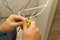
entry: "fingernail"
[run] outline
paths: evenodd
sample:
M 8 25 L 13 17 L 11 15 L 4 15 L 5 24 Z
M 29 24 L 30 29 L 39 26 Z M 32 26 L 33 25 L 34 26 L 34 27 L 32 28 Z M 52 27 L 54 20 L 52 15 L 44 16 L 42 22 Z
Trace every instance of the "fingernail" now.
M 36 21 L 32 21 L 31 23 L 36 23 Z
M 27 20 L 25 17 L 24 20 Z

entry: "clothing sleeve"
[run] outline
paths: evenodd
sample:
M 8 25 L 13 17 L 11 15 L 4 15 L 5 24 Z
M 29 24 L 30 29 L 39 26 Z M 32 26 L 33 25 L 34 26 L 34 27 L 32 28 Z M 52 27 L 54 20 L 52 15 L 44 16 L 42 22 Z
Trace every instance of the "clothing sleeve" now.
M 15 30 L 11 32 L 6 34 L 5 36 L 4 34 L 1 38 L 0 36 L 0 40 L 16 40 L 16 32 L 17 34 L 16 28 Z

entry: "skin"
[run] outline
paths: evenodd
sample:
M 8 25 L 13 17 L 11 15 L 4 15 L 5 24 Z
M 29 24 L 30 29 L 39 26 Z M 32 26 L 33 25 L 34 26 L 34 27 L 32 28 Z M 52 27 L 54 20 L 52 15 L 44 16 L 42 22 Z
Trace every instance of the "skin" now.
M 41 40 L 41 35 L 39 29 L 38 29 L 35 21 L 32 21 L 30 26 L 28 26 L 28 25 L 25 21 L 23 25 L 24 26 L 23 29 L 23 38 L 22 36 L 23 40 Z
M 33 21 L 32 20 L 31 25 L 28 26 L 27 21 L 24 17 L 16 15 L 13 15 L 9 16 L 6 20 L 0 27 L 0 32 L 6 33 L 11 32 L 19 26 L 24 25 L 22 26 L 23 30 L 23 34 L 22 39 L 25 40 L 40 40 L 41 39 L 40 35 L 41 36 L 39 29 L 38 29 L 35 21 Z
M 8 17 L 5 22 L 1 25 L 0 30 L 1 32 L 5 33 L 13 31 L 14 29 L 23 24 L 23 21 L 26 21 L 24 17 L 15 15 L 12 15 Z

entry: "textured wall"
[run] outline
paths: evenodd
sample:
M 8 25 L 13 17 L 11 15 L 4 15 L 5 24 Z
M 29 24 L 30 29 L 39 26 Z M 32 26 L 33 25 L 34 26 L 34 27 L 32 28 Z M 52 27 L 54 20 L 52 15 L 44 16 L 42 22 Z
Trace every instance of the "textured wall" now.
M 51 7 L 52 0 L 49 1 L 49 4 L 46 10 L 43 12 L 43 14 L 40 15 L 36 19 L 38 26 L 42 33 L 42 40 L 44 40 L 44 36 L 46 31 L 47 21 L 48 21 L 49 13 L 50 12 L 50 7 Z M 23 6 L 26 5 L 29 0 L 7 0 L 8 1 L 8 3 L 11 9 L 13 10 L 13 12 L 17 14 L 17 11 L 22 8 Z M 2 4 L 2 0 L 0 0 L 0 17 L 6 17 L 9 16 L 11 13 L 6 7 L 4 7 L 4 5 Z M 28 6 L 27 8 L 35 7 L 39 5 L 44 5 L 45 4 L 46 0 L 32 0 L 31 3 Z M 31 12 L 27 12 L 28 14 L 31 14 L 32 13 L 32 11 Z M 47 11 L 47 10 L 49 10 Z M 26 3 L 26 4 L 25 3 Z M 26 14 L 26 13 L 25 14 Z M 20 35 L 21 35 L 21 34 Z
M 17 14 L 18 10 L 20 10 L 21 8 L 25 9 L 23 8 L 26 4 L 27 5 L 27 2 L 28 4 L 29 0 L 7 0 L 8 3 L 10 7 L 13 11 L 13 12 Z M 12 13 L 3 5 L 2 0 L 0 0 L 0 16 L 6 16 L 10 15 Z M 30 4 L 28 5 L 27 8 L 36 7 L 38 4 L 39 3 L 38 0 L 31 0 Z M 6 14 L 7 14 L 8 15 L 6 15 Z

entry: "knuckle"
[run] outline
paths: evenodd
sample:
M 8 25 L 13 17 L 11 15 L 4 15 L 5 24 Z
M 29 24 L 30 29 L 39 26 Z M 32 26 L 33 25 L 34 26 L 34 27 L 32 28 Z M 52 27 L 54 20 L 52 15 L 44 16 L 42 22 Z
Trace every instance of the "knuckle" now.
M 9 18 L 13 18 L 17 15 L 10 15 Z
M 14 17 L 14 15 L 10 15 L 10 17 Z
M 39 29 L 37 28 L 38 33 L 39 31 Z
M 36 32 L 40 32 L 40 31 L 36 26 Z
M 35 33 L 39 33 L 40 32 L 38 28 L 36 26 L 35 29 L 34 27 Z
M 36 29 L 35 25 L 33 29 L 35 29 L 36 31 Z

